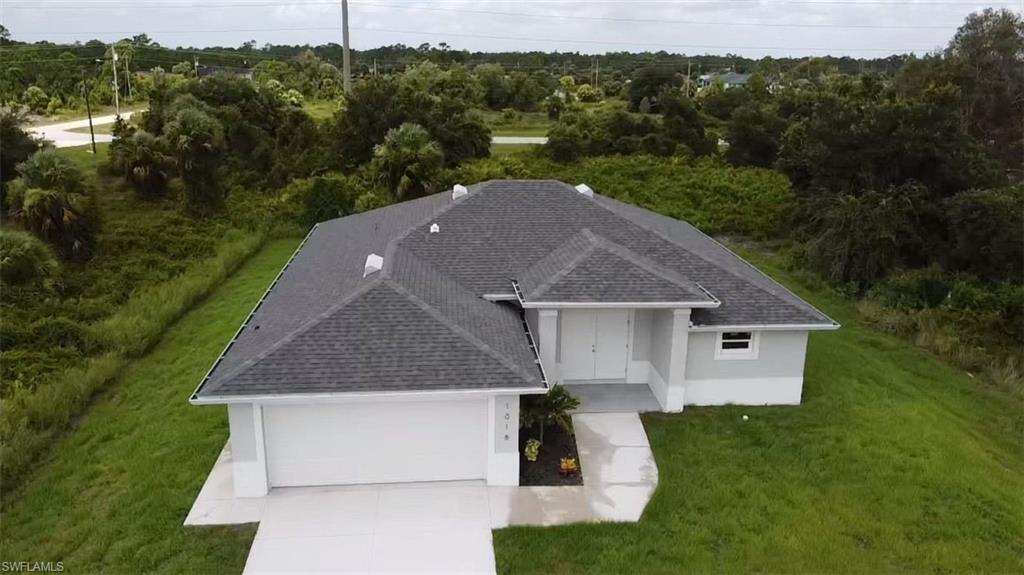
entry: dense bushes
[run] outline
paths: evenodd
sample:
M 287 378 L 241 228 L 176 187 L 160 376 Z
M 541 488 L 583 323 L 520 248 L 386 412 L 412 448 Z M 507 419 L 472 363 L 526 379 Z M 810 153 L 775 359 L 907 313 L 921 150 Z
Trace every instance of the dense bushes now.
M 4 230 L 0 230 L 0 282 L 7 286 L 18 286 L 44 282 L 56 276 L 59 270 L 59 265 L 52 251 L 43 243 L 31 235 L 26 233 Z
M 500 178 L 554 178 L 570 183 L 586 183 L 602 194 L 647 208 L 659 213 L 687 221 L 708 233 L 741 235 L 760 238 L 772 237 L 778 233 L 777 226 L 782 214 L 793 200 L 787 179 L 774 171 L 751 168 L 735 168 L 710 160 L 692 160 L 639 155 L 629 156 L 584 158 L 575 163 L 561 164 L 536 158 L 497 158 L 468 163 L 444 175 L 445 186 L 457 183 L 468 184 L 484 180 Z
M 91 348 L 92 358 L 56 375 L 43 385 L 31 385 L 19 380 L 5 378 L 4 401 L 0 403 L 0 456 L 4 462 L 1 479 L 8 493 L 27 472 L 56 435 L 79 413 L 92 396 L 117 376 L 129 358 L 142 354 L 154 344 L 167 327 L 224 280 L 263 244 L 265 234 L 245 234 L 234 232 L 225 237 L 215 257 L 201 262 L 173 280 L 138 291 L 115 314 L 86 328 L 66 318 L 42 319 L 33 325 L 37 341 L 61 347 Z M 17 360 L 5 351 L 5 364 Z
M 470 109 L 472 102 L 462 98 L 460 90 L 455 90 L 445 76 L 452 73 L 430 67 L 413 67 L 402 76 L 374 76 L 356 83 L 351 94 L 346 99 L 346 105 L 336 116 L 330 130 L 337 153 L 337 166 L 350 170 L 371 160 L 376 146 L 383 143 L 389 131 L 407 123 L 419 124 L 441 147 L 445 164 L 450 167 L 469 159 L 489 156 L 490 146 L 490 131 L 480 116 Z
M 688 99 L 665 93 L 662 99 L 663 116 L 660 121 L 649 115 L 629 113 L 622 109 L 611 108 L 595 112 L 577 111 L 562 115 L 559 123 L 549 130 L 546 149 L 550 158 L 560 162 L 568 162 L 586 156 L 644 154 L 667 156 L 677 153 L 694 156 L 710 155 L 715 145 L 704 129 L 704 124 Z

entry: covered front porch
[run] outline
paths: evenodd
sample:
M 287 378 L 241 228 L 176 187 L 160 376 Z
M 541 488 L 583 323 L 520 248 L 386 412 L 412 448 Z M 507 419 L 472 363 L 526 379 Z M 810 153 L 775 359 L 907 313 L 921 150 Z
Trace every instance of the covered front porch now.
M 661 406 L 648 385 L 639 384 L 579 383 L 577 384 L 565 384 L 565 389 L 581 403 L 575 413 L 653 412 L 663 411 Z

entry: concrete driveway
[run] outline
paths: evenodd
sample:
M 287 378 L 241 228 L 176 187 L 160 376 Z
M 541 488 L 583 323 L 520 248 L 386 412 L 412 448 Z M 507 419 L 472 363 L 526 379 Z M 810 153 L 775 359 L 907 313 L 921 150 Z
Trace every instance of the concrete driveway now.
M 487 489 L 482 482 L 437 483 L 288 489 L 275 489 L 267 496 L 260 524 L 243 573 L 435 573 L 494 574 L 495 570 Z
M 70 130 L 90 127 L 88 119 L 84 119 L 54 124 L 30 127 L 29 131 L 35 135 L 52 142 L 56 148 L 74 147 L 91 144 L 90 133 L 74 132 Z M 94 127 L 115 123 L 117 115 L 95 116 L 92 121 Z M 96 143 L 111 142 L 113 138 L 110 134 L 95 134 Z M 133 111 L 127 111 L 120 115 L 127 120 L 132 116 Z
M 517 525 L 552 525 L 596 521 L 638 521 L 657 486 L 658 472 L 641 420 L 635 413 L 584 413 L 573 415 L 584 485 L 516 487 L 486 486 L 483 481 L 284 488 L 274 488 L 264 497 L 246 498 L 234 496 L 230 443 L 224 448 L 185 520 L 185 525 L 260 524 L 245 567 L 245 573 L 495 573 L 491 530 Z

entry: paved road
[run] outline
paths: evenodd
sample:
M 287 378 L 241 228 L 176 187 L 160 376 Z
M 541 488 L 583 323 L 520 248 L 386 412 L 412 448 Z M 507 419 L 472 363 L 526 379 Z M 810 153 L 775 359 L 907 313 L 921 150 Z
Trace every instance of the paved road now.
M 88 119 L 84 119 L 48 125 L 30 127 L 30 132 L 52 142 L 58 148 L 81 146 L 90 144 L 90 134 L 70 131 L 81 128 L 88 128 L 89 124 Z M 92 121 L 94 127 L 114 123 L 117 115 L 95 116 Z M 108 134 L 95 134 L 95 142 L 112 142 L 112 136 Z M 128 111 L 121 115 L 126 119 L 130 118 L 134 112 Z
M 56 147 L 61 148 L 88 145 L 90 141 L 90 135 L 86 133 L 73 132 L 74 129 L 87 128 L 89 124 L 87 119 L 78 120 L 48 125 L 32 127 L 30 131 L 39 136 L 54 143 Z M 546 144 L 547 137 L 501 136 L 496 136 L 491 139 L 494 144 Z M 93 117 L 93 127 L 113 123 L 116 119 L 115 115 Z M 112 136 L 108 134 L 96 134 L 95 139 L 97 143 L 112 141 Z M 125 112 L 122 116 L 126 119 L 130 118 L 134 112 Z
M 502 136 L 495 136 L 491 138 L 493 144 L 546 144 L 547 137 Z

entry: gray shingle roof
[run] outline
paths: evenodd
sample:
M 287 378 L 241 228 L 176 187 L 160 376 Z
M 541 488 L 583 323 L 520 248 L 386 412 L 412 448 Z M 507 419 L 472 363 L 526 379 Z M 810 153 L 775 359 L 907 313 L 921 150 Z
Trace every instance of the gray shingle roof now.
M 558 181 L 493 181 L 471 186 L 469 195 L 454 201 L 448 192 L 322 223 L 316 227 L 196 393 L 200 397 L 334 392 L 502 388 L 533 389 L 545 386 L 519 310 L 511 304 L 487 301 L 480 296 L 511 293 L 513 280 L 518 281 L 528 302 L 588 302 L 721 301 L 716 309 L 694 309 L 692 319 L 696 325 L 833 324 L 827 317 L 688 224 L 597 195 L 590 199 Z M 369 253 L 384 255 L 384 271 L 363 278 L 363 265 Z M 430 233 L 431 224 L 439 225 L 439 233 Z
M 638 303 L 645 302 L 715 302 L 712 298 L 692 281 L 623 247 L 598 237 L 588 229 L 583 230 L 523 273 L 517 278 L 525 301 L 535 304 L 543 303 L 624 302 Z

